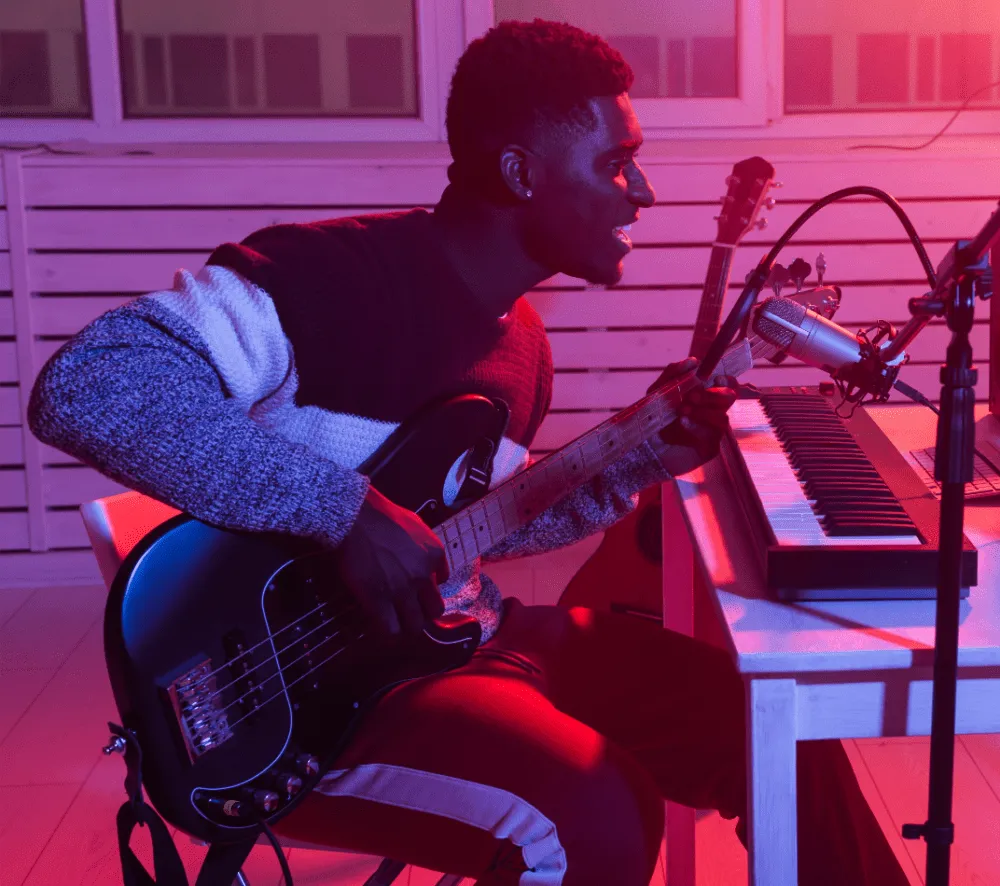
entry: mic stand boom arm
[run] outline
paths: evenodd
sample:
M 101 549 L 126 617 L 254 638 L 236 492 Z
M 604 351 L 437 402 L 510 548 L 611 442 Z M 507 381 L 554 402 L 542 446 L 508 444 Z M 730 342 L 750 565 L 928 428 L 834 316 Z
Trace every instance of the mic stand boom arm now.
M 989 271 L 988 252 L 1000 239 L 1000 210 L 995 211 L 974 240 L 957 242 L 940 266 L 936 288 L 922 298 L 911 300 L 910 307 L 915 318 L 904 329 L 915 326 L 910 338 L 934 316 L 944 316 L 952 335 L 941 371 L 941 404 L 936 437 L 935 478 L 941 486 L 940 520 L 930 754 L 930 774 L 927 821 L 921 825 L 908 824 L 903 827 L 904 839 L 924 839 L 927 845 L 926 886 L 948 886 L 951 848 L 955 830 L 951 818 L 952 807 L 957 671 L 965 484 L 973 479 L 975 370 L 969 336 L 974 318 L 976 296 L 988 297 L 988 292 L 980 292 L 980 285 Z

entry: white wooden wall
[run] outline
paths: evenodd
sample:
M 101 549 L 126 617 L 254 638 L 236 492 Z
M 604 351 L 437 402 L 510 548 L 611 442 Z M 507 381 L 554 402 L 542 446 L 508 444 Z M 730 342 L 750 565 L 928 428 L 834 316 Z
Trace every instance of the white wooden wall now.
M 120 490 L 116 484 L 33 439 L 23 423 L 27 394 L 39 368 L 60 343 L 97 315 L 143 292 L 168 287 L 177 268 L 197 269 L 214 246 L 268 224 L 435 203 L 446 181 L 446 157 L 432 152 L 423 159 L 395 157 L 383 147 L 366 157 L 253 156 L 252 150 L 142 156 L 70 156 L 5 154 L 0 195 L 0 585 L 96 579 L 96 573 L 77 511 L 80 502 Z M 638 247 L 627 259 L 624 281 L 615 290 L 590 289 L 575 279 L 555 277 L 530 296 L 550 330 L 557 372 L 552 412 L 535 441 L 540 452 L 558 447 L 641 394 L 662 365 L 686 354 L 725 180 L 735 161 L 760 152 L 774 163 L 783 184 L 767 230 L 749 235 L 736 253 L 731 288 L 738 290 L 743 278 L 792 220 L 814 199 L 851 183 L 881 186 L 901 200 L 937 263 L 955 238 L 975 234 L 998 202 L 1000 163 L 979 154 L 883 154 L 770 152 L 760 144 L 715 148 L 700 156 L 688 145 L 685 156 L 647 156 L 645 166 L 658 194 L 658 206 L 644 212 L 631 234 Z M 833 206 L 811 221 L 779 259 L 786 265 L 798 254 L 813 264 L 820 250 L 828 261 L 827 281 L 843 285 L 845 301 L 837 319 L 852 328 L 882 318 L 905 323 L 908 298 L 925 291 L 921 267 L 898 222 L 886 207 L 872 201 Z M 937 370 L 948 334 L 944 327 L 927 329 L 914 344 L 903 378 L 937 399 Z M 749 378 L 759 384 L 817 383 L 817 371 L 792 365 L 757 369 Z M 987 397 L 987 307 L 980 307 L 972 344 L 981 368 L 979 398 Z

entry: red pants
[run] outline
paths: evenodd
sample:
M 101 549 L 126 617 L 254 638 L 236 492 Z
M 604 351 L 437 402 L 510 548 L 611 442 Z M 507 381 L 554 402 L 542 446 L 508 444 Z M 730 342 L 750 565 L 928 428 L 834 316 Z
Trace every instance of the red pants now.
M 645 886 L 653 875 L 663 831 L 663 798 L 735 818 L 744 814 L 746 794 L 743 684 L 726 652 L 633 617 L 548 606 L 528 607 L 509 599 L 499 633 L 459 670 L 397 686 L 373 709 L 332 772 L 277 828 L 289 837 L 385 856 L 424 867 L 475 878 L 479 884 L 560 884 L 567 886 Z M 839 741 L 798 744 L 799 876 L 801 886 L 904 886 L 908 883 L 865 800 Z

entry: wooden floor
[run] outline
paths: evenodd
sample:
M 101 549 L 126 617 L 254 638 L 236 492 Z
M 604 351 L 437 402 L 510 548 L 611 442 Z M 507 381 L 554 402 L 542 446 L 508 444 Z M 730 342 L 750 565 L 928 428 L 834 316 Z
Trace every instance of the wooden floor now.
M 113 817 L 123 798 L 123 762 L 100 754 L 108 736 L 106 722 L 117 717 L 104 669 L 101 630 L 103 587 L 53 587 L 30 589 L 0 589 L 0 678 L 3 682 L 0 729 L 0 882 L 4 886 L 107 886 L 121 882 Z M 958 838 L 952 852 L 953 886 L 1000 884 L 1000 736 L 965 736 L 958 741 L 956 760 L 955 817 Z M 861 783 L 887 833 L 898 834 L 903 822 L 923 821 L 926 812 L 927 740 L 875 740 L 846 743 Z M 746 857 L 728 822 L 706 813 L 698 821 L 698 886 L 730 886 L 746 881 Z M 295 883 L 352 886 L 363 883 L 378 861 L 369 857 L 296 849 L 288 853 Z M 280 875 L 272 850 L 257 846 L 246 869 L 252 886 L 278 886 Z M 893 838 L 898 855 L 904 859 L 913 884 L 923 883 L 923 844 Z M 402 886 L 433 886 L 439 874 L 411 868 L 397 882 Z M 192 879 L 204 851 L 182 836 L 177 838 Z M 133 843 L 141 857 L 148 857 L 148 836 L 142 832 Z M 528 597 L 540 603 L 546 582 L 537 580 Z M 663 884 L 662 866 L 652 883 Z

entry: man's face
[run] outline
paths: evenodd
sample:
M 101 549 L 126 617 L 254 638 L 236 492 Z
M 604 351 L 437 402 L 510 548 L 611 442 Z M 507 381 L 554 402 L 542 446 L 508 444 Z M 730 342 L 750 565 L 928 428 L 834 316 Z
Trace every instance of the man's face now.
M 639 208 L 653 205 L 655 193 L 634 158 L 642 142 L 641 130 L 627 93 L 618 96 L 594 98 L 589 103 L 596 117 L 596 124 L 589 132 L 566 139 L 536 155 L 537 170 L 533 198 L 523 223 L 525 246 L 532 258 L 555 273 L 560 272 L 595 283 L 610 285 L 618 282 L 622 275 L 622 259 L 631 249 L 630 237 L 620 229 L 636 220 Z

